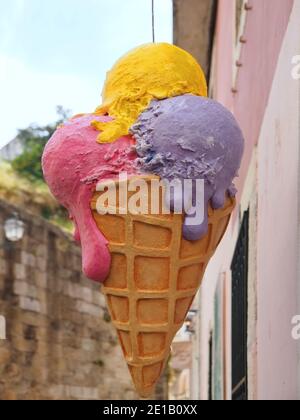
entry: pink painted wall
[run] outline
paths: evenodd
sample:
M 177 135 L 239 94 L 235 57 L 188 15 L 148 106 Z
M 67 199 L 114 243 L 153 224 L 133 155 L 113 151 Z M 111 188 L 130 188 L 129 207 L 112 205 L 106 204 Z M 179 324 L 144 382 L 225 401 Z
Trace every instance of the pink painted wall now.
M 258 398 L 266 400 L 280 399 L 285 400 L 297 399 L 297 351 L 298 343 L 291 337 L 291 319 L 300 312 L 297 307 L 298 271 L 298 223 L 299 147 L 300 125 L 299 111 L 300 83 L 291 77 L 291 60 L 300 45 L 300 2 L 296 0 L 294 9 L 282 47 L 259 138 L 257 156 L 258 180 L 257 267 L 257 284 L 258 310 L 257 339 L 258 345 L 257 372 Z
M 253 290 L 257 287 L 257 325 L 253 327 L 252 334 L 257 329 L 257 338 L 249 346 L 255 372 L 251 372 L 252 397 L 260 399 L 291 399 L 297 397 L 297 348 L 291 337 L 291 317 L 297 313 L 297 221 L 298 155 L 299 121 L 297 101 L 297 85 L 290 76 L 292 56 L 300 53 L 297 49 L 299 45 L 300 0 L 249 0 L 252 10 L 248 12 L 245 30 L 246 43 L 243 47 L 241 59 L 243 66 L 239 71 L 237 82 L 238 93 L 232 94 L 232 81 L 234 48 L 235 0 L 219 0 L 215 54 L 214 97 L 234 112 L 241 125 L 246 139 L 246 151 L 238 182 L 239 196 L 245 207 L 245 191 L 253 189 L 257 200 L 257 208 L 252 213 L 252 272 Z M 231 309 L 230 266 L 239 229 L 238 217 L 232 219 L 231 226 L 216 254 L 208 267 L 201 291 L 201 380 L 201 399 L 206 399 L 208 394 L 208 340 L 213 321 L 213 302 L 217 281 L 221 273 L 226 273 L 226 322 L 227 398 L 230 398 L 231 380 Z M 255 146 L 257 146 L 257 158 L 254 163 L 253 185 L 249 185 L 248 170 Z
M 216 57 L 217 69 L 215 77 L 216 89 L 215 98 L 232 110 L 240 123 L 246 139 L 246 150 L 238 184 L 240 191 L 244 183 L 252 153 L 253 146 L 257 143 L 264 114 L 267 104 L 279 53 L 286 30 L 293 5 L 295 0 L 249 0 L 248 3 L 253 9 L 247 13 L 247 20 L 244 35 L 247 41 L 242 50 L 241 61 L 243 66 L 239 71 L 237 82 L 238 93 L 232 94 L 233 55 L 235 38 L 235 0 L 220 0 L 219 4 L 216 33 Z

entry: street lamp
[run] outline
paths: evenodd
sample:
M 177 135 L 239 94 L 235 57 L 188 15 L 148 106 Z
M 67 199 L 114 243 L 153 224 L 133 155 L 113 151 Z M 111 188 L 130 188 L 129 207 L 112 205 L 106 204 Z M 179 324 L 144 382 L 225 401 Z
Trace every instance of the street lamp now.
M 25 230 L 25 226 L 23 221 L 20 220 L 18 214 L 13 212 L 13 216 L 11 218 L 7 219 L 4 225 L 4 228 L 6 239 L 11 242 L 16 242 L 22 239 L 24 235 Z

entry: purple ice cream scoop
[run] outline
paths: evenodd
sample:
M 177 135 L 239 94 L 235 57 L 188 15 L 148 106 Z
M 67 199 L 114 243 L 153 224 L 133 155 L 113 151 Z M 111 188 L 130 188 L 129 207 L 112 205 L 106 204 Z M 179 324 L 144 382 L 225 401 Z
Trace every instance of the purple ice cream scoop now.
M 199 179 L 204 181 L 204 195 L 201 204 L 197 202 L 198 206 L 204 204 L 204 216 L 197 225 L 190 225 L 185 218 L 183 229 L 184 237 L 188 240 L 198 240 L 206 234 L 208 229 L 208 210 L 209 200 L 214 209 L 222 208 L 225 203 L 226 194 L 233 196 L 237 193 L 232 181 L 238 174 L 244 149 L 244 139 L 241 130 L 232 113 L 216 101 L 206 98 L 190 95 L 184 95 L 160 101 L 154 100 L 149 107 L 139 118 L 136 124 L 130 129 L 136 140 L 136 149 L 139 157 L 138 162 L 142 172 L 155 174 L 168 181 L 173 180 L 195 180 Z M 196 197 L 192 197 L 194 204 Z

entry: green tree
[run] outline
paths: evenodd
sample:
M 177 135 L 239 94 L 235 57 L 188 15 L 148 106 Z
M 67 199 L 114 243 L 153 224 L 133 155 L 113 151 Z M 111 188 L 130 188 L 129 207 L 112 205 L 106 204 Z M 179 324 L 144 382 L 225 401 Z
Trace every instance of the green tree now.
M 24 150 L 22 154 L 12 161 L 12 167 L 16 172 L 32 181 L 43 181 L 43 174 L 41 164 L 41 160 L 44 148 L 47 143 L 55 131 L 58 125 L 59 125 L 66 121 L 70 116 L 70 111 L 58 105 L 57 110 L 58 120 L 51 124 L 44 126 L 32 125 L 27 128 L 19 130 L 17 138 L 19 139 L 24 146 Z

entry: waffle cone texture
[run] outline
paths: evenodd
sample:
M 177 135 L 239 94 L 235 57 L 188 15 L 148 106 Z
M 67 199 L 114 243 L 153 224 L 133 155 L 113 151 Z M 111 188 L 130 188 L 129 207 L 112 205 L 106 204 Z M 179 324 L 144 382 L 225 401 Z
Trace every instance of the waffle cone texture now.
M 112 259 L 111 271 L 102 289 L 105 296 L 113 323 L 116 328 L 122 349 L 137 391 L 142 398 L 150 397 L 169 359 L 171 344 L 176 334 L 182 326 L 200 286 L 207 266 L 225 233 L 235 204 L 235 199 L 228 197 L 224 209 L 218 210 L 209 209 L 209 227 L 207 235 L 199 241 L 186 241 L 182 235 L 183 216 L 176 214 L 163 214 L 162 210 L 157 214 L 133 215 L 129 213 L 125 215 L 119 214 L 119 203 L 116 204 L 117 215 L 100 215 L 97 210 L 97 201 L 102 193 L 96 192 L 91 203 L 93 215 L 97 225 L 108 241 Z M 139 177 L 146 180 L 150 191 L 151 180 L 156 177 Z M 161 189 L 160 202 L 161 210 L 165 192 Z M 121 187 L 119 182 L 117 188 Z

